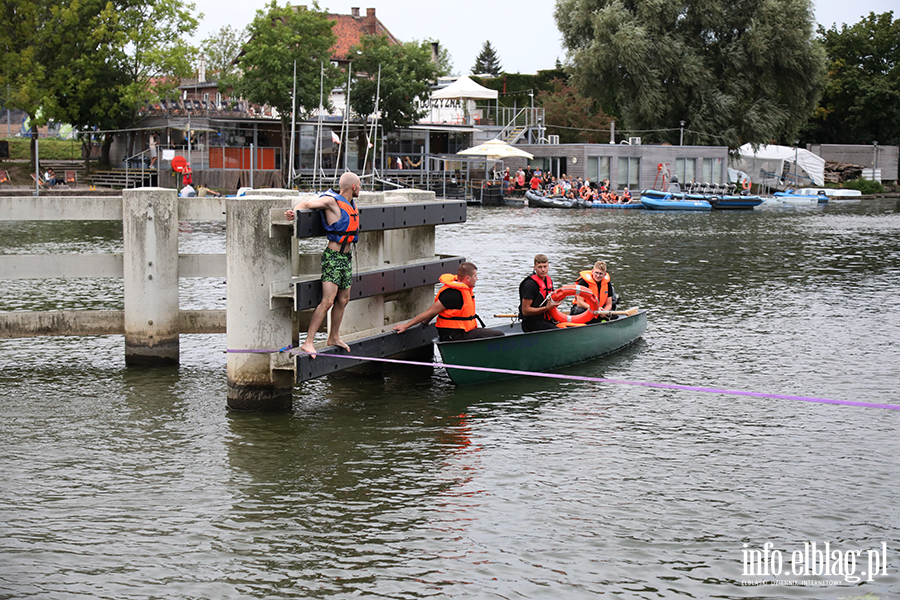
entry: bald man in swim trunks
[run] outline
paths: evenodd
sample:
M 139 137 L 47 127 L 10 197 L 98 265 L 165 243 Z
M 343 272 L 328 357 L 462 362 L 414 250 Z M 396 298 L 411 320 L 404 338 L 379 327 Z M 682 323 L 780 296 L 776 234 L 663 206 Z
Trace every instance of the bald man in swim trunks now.
M 304 209 L 317 209 L 321 211 L 323 225 L 328 233 L 328 241 L 322 256 L 322 299 L 312 315 L 306 339 L 300 348 L 315 358 L 316 353 L 313 340 L 329 309 L 331 309 L 331 322 L 327 342 L 328 346 L 337 346 L 349 351 L 349 346 L 339 338 L 339 330 L 345 308 L 349 301 L 352 276 L 351 255 L 351 245 L 357 241 L 359 216 L 354 199 L 360 195 L 360 179 L 355 173 L 347 172 L 340 177 L 340 193 L 336 194 L 331 189 L 314 200 L 304 200 L 297 203 L 292 210 L 286 211 L 285 216 L 288 221 L 294 220 L 294 211 Z

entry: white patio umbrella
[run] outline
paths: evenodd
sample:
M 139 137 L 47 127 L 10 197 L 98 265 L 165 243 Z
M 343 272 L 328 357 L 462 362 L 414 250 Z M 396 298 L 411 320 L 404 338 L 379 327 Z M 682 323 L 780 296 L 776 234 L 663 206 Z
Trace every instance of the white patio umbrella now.
M 529 159 L 533 158 L 532 154 L 516 148 L 506 143 L 499 139 L 493 139 L 458 152 L 457 154 L 473 156 L 482 156 L 486 158 L 501 159 L 511 157 L 521 157 Z

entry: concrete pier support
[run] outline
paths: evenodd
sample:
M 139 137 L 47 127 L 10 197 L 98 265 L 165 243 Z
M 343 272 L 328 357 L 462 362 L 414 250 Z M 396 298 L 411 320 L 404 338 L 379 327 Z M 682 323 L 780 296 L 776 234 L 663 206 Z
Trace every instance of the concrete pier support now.
M 292 332 L 292 311 L 290 307 L 272 308 L 269 282 L 283 280 L 291 272 L 290 237 L 273 237 L 270 212 L 274 207 L 283 211 L 297 199 L 240 197 L 228 199 L 226 214 L 227 292 L 227 348 L 232 349 L 280 349 L 290 343 Z M 270 353 L 229 353 L 227 359 L 227 407 L 236 410 L 270 411 L 291 409 L 292 401 L 292 375 L 290 371 L 270 369 Z
M 124 286 L 125 365 L 178 365 L 179 357 L 178 205 L 176 191 L 160 188 L 138 188 L 123 191 Z

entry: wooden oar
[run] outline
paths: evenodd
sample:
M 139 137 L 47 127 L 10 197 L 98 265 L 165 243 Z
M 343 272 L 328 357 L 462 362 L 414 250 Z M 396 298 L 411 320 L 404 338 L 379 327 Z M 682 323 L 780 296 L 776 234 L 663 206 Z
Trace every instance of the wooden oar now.
M 594 314 L 605 316 L 608 315 L 620 315 L 633 316 L 639 313 L 640 308 L 634 307 L 623 311 L 600 311 Z M 499 318 L 513 318 L 519 316 L 516 314 L 495 314 L 494 317 Z
M 640 309 L 637 307 L 633 307 L 623 311 L 599 311 L 593 314 L 604 315 L 620 315 L 633 316 L 639 313 Z

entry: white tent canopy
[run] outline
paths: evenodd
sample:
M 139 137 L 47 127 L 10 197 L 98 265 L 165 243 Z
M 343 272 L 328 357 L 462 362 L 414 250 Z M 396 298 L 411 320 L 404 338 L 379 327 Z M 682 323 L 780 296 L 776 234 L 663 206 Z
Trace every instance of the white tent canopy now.
M 431 100 L 471 99 L 487 99 L 496 100 L 498 97 L 498 92 L 480 85 L 467 76 L 464 76 L 448 86 L 431 94 Z
M 733 167 L 750 174 L 753 183 L 765 184 L 772 188 L 791 187 L 803 187 L 807 185 L 824 186 L 824 172 L 825 160 L 818 156 L 804 149 L 775 145 L 761 146 L 754 152 L 752 145 L 746 144 L 739 148 L 740 158 L 734 161 Z M 795 170 L 798 176 L 794 179 Z
M 508 144 L 499 139 L 492 139 L 470 148 L 462 150 L 457 153 L 461 155 L 484 156 L 488 158 L 499 159 L 510 157 L 521 157 L 529 159 L 534 159 L 533 155 Z

